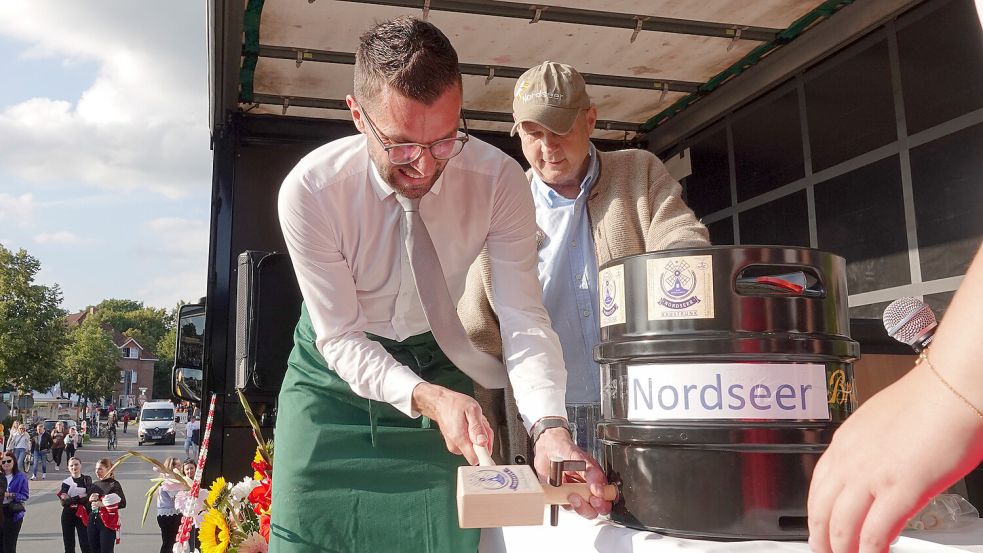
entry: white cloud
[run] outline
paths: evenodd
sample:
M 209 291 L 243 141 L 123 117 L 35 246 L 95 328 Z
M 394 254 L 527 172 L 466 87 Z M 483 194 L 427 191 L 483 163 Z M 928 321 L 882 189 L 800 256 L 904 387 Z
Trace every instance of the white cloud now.
M 33 219 L 34 210 L 36 205 L 32 194 L 23 194 L 18 196 L 2 193 L 0 193 L 0 222 L 4 222 L 11 221 L 21 226 L 27 226 Z
M 73 181 L 115 192 L 151 192 L 173 198 L 183 197 L 193 190 L 209 186 L 210 175 L 204 6 L 196 2 L 147 4 L 105 0 L 80 3 L 42 2 L 35 0 L 4 0 L 0 33 L 26 43 L 22 57 L 60 59 L 64 64 L 89 59 L 100 67 L 92 85 L 74 102 L 37 98 L 0 108 L 0 167 L 34 183 Z
M 55 232 L 43 232 L 34 236 L 34 242 L 39 244 L 79 245 L 88 241 L 71 232 L 67 231 L 57 231 Z
M 175 306 L 179 301 L 196 302 L 206 294 L 206 272 L 198 269 L 162 275 L 151 279 L 145 285 L 137 290 L 138 297 L 147 305 L 169 309 Z
M 146 223 L 146 228 L 154 238 L 156 248 L 152 255 L 163 254 L 177 259 L 198 260 L 207 258 L 209 234 L 209 222 L 205 221 L 177 218 L 157 218 Z
M 149 246 L 136 253 L 144 259 L 153 260 L 153 265 L 157 267 L 153 272 L 136 291 L 139 297 L 149 305 L 171 308 L 180 300 L 196 301 L 206 293 L 206 271 L 202 261 L 207 258 L 209 235 L 209 225 L 208 221 L 171 217 L 154 219 L 145 223 L 143 233 Z
M 89 87 L 75 97 L 65 95 L 56 78 L 37 84 L 50 97 L 20 98 L 0 105 L 0 168 L 28 194 L 0 193 L 0 233 L 12 239 L 49 245 L 73 244 L 44 260 L 53 280 L 61 280 L 66 291 L 66 307 L 77 308 L 110 297 L 132 297 L 154 306 L 171 307 L 180 299 L 195 300 L 205 293 L 209 221 L 189 218 L 207 204 L 211 167 L 209 144 L 205 4 L 198 2 L 144 3 L 121 0 L 91 0 L 81 3 L 46 0 L 0 0 L 0 34 L 20 46 L 3 54 L 58 67 L 93 66 Z M 86 266 L 84 260 L 109 258 L 114 261 Z M 180 218 L 158 218 L 162 213 L 177 213 Z M 30 228 L 20 237 L 17 229 Z M 81 236 L 64 229 L 77 229 Z

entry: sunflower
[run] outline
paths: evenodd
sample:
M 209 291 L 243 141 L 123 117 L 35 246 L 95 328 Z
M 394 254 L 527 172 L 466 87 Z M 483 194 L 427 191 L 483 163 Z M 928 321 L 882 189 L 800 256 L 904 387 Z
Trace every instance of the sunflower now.
M 226 492 L 227 484 L 224 477 L 218 477 L 212 484 L 209 490 L 207 501 L 207 505 L 213 508 L 217 507 L 219 501 L 222 499 Z
M 202 553 L 225 553 L 230 545 L 230 533 L 228 525 L 222 513 L 215 509 L 210 509 L 204 516 L 199 533 L 199 537 Z

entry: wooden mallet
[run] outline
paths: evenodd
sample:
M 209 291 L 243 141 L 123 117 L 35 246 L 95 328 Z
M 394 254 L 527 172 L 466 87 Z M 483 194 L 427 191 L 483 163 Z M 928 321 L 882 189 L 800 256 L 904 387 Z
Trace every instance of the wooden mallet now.
M 569 505 L 568 496 L 573 493 L 580 495 L 585 501 L 591 497 L 588 483 L 566 483 L 559 485 L 542 485 L 529 465 L 506 465 L 496 466 L 485 448 L 475 444 L 474 448 L 479 460 L 479 466 L 462 466 L 458 468 L 458 478 L 457 493 L 459 524 L 461 528 L 492 528 L 496 527 L 542 525 L 544 518 L 544 505 Z M 603 500 L 612 501 L 617 498 L 617 488 L 613 485 L 606 485 Z

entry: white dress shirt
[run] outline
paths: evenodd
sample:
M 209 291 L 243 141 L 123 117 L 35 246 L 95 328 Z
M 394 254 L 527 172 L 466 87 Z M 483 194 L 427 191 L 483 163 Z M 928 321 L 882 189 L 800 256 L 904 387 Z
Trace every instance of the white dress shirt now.
M 317 338 L 316 345 L 331 368 L 361 397 L 387 402 L 412 418 L 420 415 L 411 408 L 411 391 L 423 380 L 408 367 L 396 361 L 379 343 L 364 336 L 366 332 L 399 341 L 429 330 L 404 248 L 403 212 L 390 188 L 380 177 L 367 152 L 365 135 L 357 135 L 330 142 L 304 157 L 285 179 L 279 195 L 279 215 L 281 227 Z M 536 229 L 534 206 L 528 182 L 517 162 L 490 145 L 472 137 L 460 155 L 451 159 L 429 193 L 422 198 L 419 212 L 434 242 L 452 299 L 457 302 L 463 294 L 468 269 L 486 244 L 494 277 L 492 286 L 503 339 L 503 353 L 520 412 L 524 415 L 527 427 L 544 416 L 565 416 L 564 397 L 566 378 L 559 342 L 542 303 L 542 295 L 537 276 Z

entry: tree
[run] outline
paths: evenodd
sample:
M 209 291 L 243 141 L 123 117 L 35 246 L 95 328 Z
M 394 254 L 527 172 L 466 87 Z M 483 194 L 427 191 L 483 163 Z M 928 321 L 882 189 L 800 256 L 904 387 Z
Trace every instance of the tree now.
M 174 326 L 174 318 L 170 316 L 164 308 L 145 307 L 142 302 L 124 299 L 106 299 L 95 306 L 96 318 L 101 321 L 108 323 L 116 330 L 125 336 L 133 338 L 149 351 L 159 354 L 158 349 L 158 343 L 168 330 Z
M 158 361 L 155 365 L 154 378 L 154 394 L 155 398 L 165 398 L 169 399 L 171 396 L 171 374 L 174 364 L 174 358 L 177 336 L 177 327 L 173 325 L 158 343 L 157 352 Z M 175 309 L 173 319 L 176 320 L 177 309 Z
M 46 286 L 33 283 L 41 267 L 40 262 L 22 249 L 15 253 L 0 244 L 0 382 L 24 390 L 48 390 L 59 380 L 58 368 L 62 365 L 62 353 L 67 340 L 67 330 L 64 320 L 65 313 L 60 307 L 62 295 L 59 285 Z
M 63 387 L 90 399 L 103 398 L 112 394 L 119 379 L 119 371 L 117 364 L 121 357 L 121 353 L 108 332 L 103 329 L 97 320 L 89 318 L 71 332 L 71 342 L 66 350 L 64 361 L 65 372 L 62 378 Z

